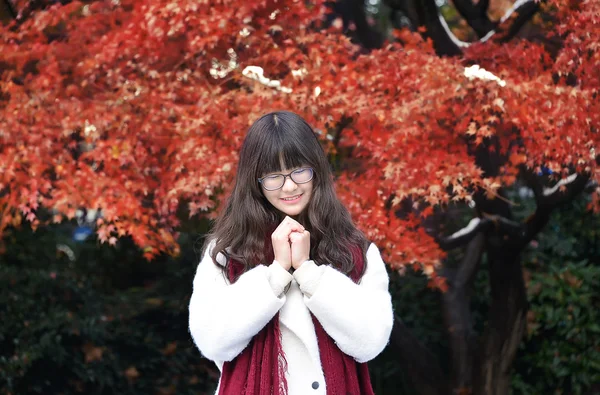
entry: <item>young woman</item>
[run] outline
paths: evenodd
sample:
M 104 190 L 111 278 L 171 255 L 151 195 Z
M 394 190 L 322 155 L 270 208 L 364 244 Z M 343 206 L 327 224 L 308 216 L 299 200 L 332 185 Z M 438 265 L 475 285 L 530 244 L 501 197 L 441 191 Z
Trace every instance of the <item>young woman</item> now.
M 189 310 L 189 328 L 196 345 L 204 356 L 214 361 L 222 373 L 216 394 L 237 395 L 304 395 L 308 394 L 355 395 L 373 394 L 366 363 L 381 352 L 389 340 L 393 319 L 392 307 L 385 265 L 376 246 L 368 243 L 364 236 L 354 225 L 348 212 L 336 196 L 328 161 L 311 127 L 299 116 L 290 112 L 274 112 L 263 116 L 251 126 L 242 146 L 234 189 L 214 226 L 195 276 Z

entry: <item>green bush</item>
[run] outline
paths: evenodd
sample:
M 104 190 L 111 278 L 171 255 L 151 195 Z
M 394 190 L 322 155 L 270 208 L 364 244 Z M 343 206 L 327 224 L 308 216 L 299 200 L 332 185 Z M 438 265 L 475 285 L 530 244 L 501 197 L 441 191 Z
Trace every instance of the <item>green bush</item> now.
M 187 306 L 197 259 L 191 244 L 183 240 L 184 254 L 178 261 L 165 258 L 161 261 L 146 263 L 128 240 L 122 240 L 117 248 L 98 246 L 93 239 L 80 245 L 71 241 L 63 226 L 52 229 L 12 231 L 6 239 L 7 252 L 0 258 L 0 347 L 0 387 L 5 394 L 200 394 L 214 390 L 215 374 L 213 366 L 201 357 L 190 339 L 187 327 Z M 74 252 L 76 259 L 71 261 L 63 254 L 55 254 L 57 242 L 64 251 L 67 246 Z
M 513 378 L 514 394 L 599 394 L 600 378 L 600 243 L 599 218 L 585 211 L 586 199 L 579 199 L 572 207 L 555 213 L 551 222 L 526 253 L 524 258 L 530 306 L 527 337 L 520 350 L 515 367 L 516 373 Z
M 549 270 L 531 275 L 529 294 L 531 306 L 527 341 L 524 345 L 517 369 L 519 373 L 515 378 L 515 389 L 524 394 L 552 393 L 557 394 L 583 394 L 595 383 L 600 382 L 600 267 L 591 265 L 586 261 L 580 262 L 563 262 L 560 267 L 552 266 Z M 520 382 L 526 378 L 527 384 Z

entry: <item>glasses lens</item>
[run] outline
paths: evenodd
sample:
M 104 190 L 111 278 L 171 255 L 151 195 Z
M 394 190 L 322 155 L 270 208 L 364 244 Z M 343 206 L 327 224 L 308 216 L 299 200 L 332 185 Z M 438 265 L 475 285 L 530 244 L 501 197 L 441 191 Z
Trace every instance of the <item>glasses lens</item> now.
M 284 181 L 284 176 L 280 175 L 273 175 L 275 176 L 270 176 L 266 177 L 262 180 L 262 184 L 265 189 L 270 190 L 274 190 L 279 188 L 283 185 Z
M 301 168 L 291 173 L 291 177 L 294 182 L 297 183 L 305 183 L 311 180 L 313 176 L 313 172 L 311 168 Z

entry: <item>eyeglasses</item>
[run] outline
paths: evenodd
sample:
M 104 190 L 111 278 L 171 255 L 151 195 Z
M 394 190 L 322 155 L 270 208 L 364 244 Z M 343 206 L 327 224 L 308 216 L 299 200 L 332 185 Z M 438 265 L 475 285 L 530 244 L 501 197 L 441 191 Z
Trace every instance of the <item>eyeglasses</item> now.
M 276 190 L 282 188 L 284 185 L 287 177 L 290 177 L 293 182 L 297 184 L 303 184 L 308 182 L 312 180 L 314 175 L 313 168 L 307 167 L 297 169 L 287 174 L 274 174 L 257 179 L 265 190 L 270 191 Z

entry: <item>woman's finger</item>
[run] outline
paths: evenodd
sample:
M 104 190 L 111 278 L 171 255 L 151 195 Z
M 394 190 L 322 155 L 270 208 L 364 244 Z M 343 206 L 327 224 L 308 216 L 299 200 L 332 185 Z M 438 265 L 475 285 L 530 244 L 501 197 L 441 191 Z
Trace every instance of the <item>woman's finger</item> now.
M 292 218 L 288 216 L 286 216 L 283 222 L 286 222 L 290 224 L 294 227 L 300 227 L 303 231 L 304 229 L 304 227 L 298 222 Z
M 303 234 L 298 232 L 294 232 L 296 231 L 292 232 L 291 233 L 289 237 L 290 242 L 294 243 L 302 240 L 303 238 Z
M 296 221 L 290 218 L 291 221 L 287 221 L 287 216 L 277 228 L 274 233 L 280 234 L 283 237 L 289 237 L 290 233 L 294 231 L 301 232 L 302 232 L 306 229 L 301 225 Z

